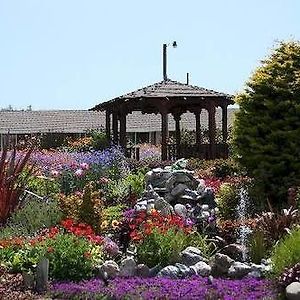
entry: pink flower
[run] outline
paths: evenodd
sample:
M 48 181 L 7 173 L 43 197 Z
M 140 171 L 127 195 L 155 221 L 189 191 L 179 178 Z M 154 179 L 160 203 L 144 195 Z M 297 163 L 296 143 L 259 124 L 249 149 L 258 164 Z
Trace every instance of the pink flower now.
M 81 169 L 77 169 L 74 174 L 76 175 L 74 176 L 81 177 L 82 177 L 84 173 L 85 172 Z
M 99 180 L 99 183 L 106 184 L 109 182 L 109 179 L 105 177 L 101 177 Z
M 89 164 L 85 163 L 81 163 L 80 165 L 81 169 L 86 170 L 90 169 L 89 168 Z
M 81 197 L 83 196 L 83 193 L 79 191 L 76 191 L 75 194 L 76 196 Z
M 50 174 L 52 175 L 50 176 L 57 177 L 60 175 L 59 171 L 55 170 L 51 170 Z

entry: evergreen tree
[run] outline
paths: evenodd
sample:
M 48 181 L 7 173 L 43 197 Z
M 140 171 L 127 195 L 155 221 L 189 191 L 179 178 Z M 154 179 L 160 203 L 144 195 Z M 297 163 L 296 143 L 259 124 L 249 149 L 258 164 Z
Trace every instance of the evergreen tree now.
M 287 192 L 290 187 L 299 185 L 300 181 L 300 42 L 281 42 L 278 46 L 254 73 L 246 85 L 244 92 L 238 95 L 236 100 L 240 107 L 236 115 L 234 133 L 234 145 L 240 162 L 255 179 L 256 183 L 272 203 L 282 205 L 287 198 Z

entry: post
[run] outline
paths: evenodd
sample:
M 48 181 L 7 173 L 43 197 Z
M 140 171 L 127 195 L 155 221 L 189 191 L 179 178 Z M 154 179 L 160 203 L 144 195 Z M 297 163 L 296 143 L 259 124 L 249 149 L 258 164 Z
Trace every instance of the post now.
M 36 289 L 38 293 L 42 293 L 46 291 L 48 287 L 48 282 L 49 264 L 49 260 L 45 258 L 42 258 L 40 262 L 38 263 L 37 268 L 36 287 Z
M 161 112 L 161 127 L 162 136 L 161 149 L 161 157 L 163 161 L 167 160 L 167 145 L 168 127 L 168 116 L 167 112 Z
M 118 116 L 117 112 L 113 112 L 113 119 L 112 121 L 113 125 L 112 123 L 113 131 L 113 140 L 114 144 L 118 145 Z
M 110 114 L 111 114 L 109 110 L 106 110 L 106 136 L 108 141 L 110 141 L 111 137 L 110 120 Z
M 200 148 L 200 146 L 202 142 L 201 127 L 201 108 L 200 110 L 195 112 L 194 115 L 195 113 L 196 127 L 196 145 L 199 150 Z
M 186 84 L 189 85 L 189 73 L 187 73 L 187 77 L 186 80 L 187 78 Z
M 167 44 L 163 44 L 163 80 L 167 80 Z
M 228 134 L 227 129 L 227 105 L 223 105 L 225 106 L 222 106 L 222 135 L 223 143 L 226 143 L 227 141 Z
M 126 136 L 126 113 L 124 112 L 122 112 L 120 116 L 120 144 L 123 149 L 126 150 L 127 141 Z
M 174 114 L 173 114 L 175 122 L 175 128 L 176 144 L 176 152 L 177 160 L 181 155 L 180 148 L 181 140 L 180 123 L 181 116 L 180 113 L 176 113 Z
M 216 129 L 215 116 L 215 112 L 216 110 L 214 104 L 211 104 L 211 105 L 208 110 L 209 116 L 209 132 L 210 150 L 210 159 L 215 159 L 216 157 L 216 140 L 215 142 L 216 134 Z

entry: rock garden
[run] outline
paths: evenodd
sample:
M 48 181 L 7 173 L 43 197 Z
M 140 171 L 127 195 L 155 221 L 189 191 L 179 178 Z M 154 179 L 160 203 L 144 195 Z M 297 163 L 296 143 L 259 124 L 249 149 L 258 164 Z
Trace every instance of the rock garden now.
M 253 129 L 258 120 L 261 97 L 256 101 L 253 109 L 251 100 L 256 91 L 249 90 L 237 97 L 241 107 L 232 141 L 230 158 L 207 161 L 196 159 L 180 159 L 175 162 L 162 162 L 155 152 L 145 150 L 139 162 L 126 158 L 121 149 L 113 145 L 101 147 L 101 141 L 88 137 L 66 142 L 62 148 L 46 150 L 26 143 L 1 151 L 0 166 L 0 299 L 212 299 L 300 299 L 300 240 L 299 191 L 300 181 L 299 146 L 295 137 L 299 132 L 299 101 L 294 105 L 292 100 L 288 100 L 288 108 L 268 101 L 261 115 L 263 119 L 271 110 L 271 115 L 289 114 L 292 125 L 286 126 L 286 135 L 282 135 L 282 126 L 271 124 L 272 117 L 262 121 L 273 127 L 271 132 L 262 127 Z M 289 43 L 280 47 L 249 84 L 252 88 L 270 95 L 267 88 L 259 90 L 257 82 L 268 72 L 268 81 L 275 76 L 272 86 L 280 85 L 283 81 L 276 81 L 275 71 L 270 75 L 269 70 L 279 65 L 270 63 L 283 56 L 295 53 L 299 73 L 300 47 Z M 289 97 L 300 91 L 299 82 L 288 86 L 292 91 Z M 253 113 L 253 124 L 249 127 L 251 108 Z

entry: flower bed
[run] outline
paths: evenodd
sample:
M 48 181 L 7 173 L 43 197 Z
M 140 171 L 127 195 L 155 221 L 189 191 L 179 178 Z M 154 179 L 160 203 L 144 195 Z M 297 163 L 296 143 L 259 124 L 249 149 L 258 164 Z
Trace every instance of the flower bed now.
M 129 278 L 131 279 L 121 278 L 115 279 L 109 282 L 108 286 L 104 285 L 103 280 L 95 279 L 78 283 L 56 283 L 51 286 L 51 295 L 60 299 L 73 299 L 74 296 L 80 299 L 101 299 L 101 296 L 105 296 L 115 297 L 115 299 L 186 299 L 190 300 L 195 299 L 199 300 L 204 299 L 248 300 L 261 299 L 277 299 L 278 295 L 271 282 L 267 280 L 249 279 L 237 280 L 215 279 L 211 282 L 206 278 L 195 276 L 188 279 L 175 280 L 164 278 Z

